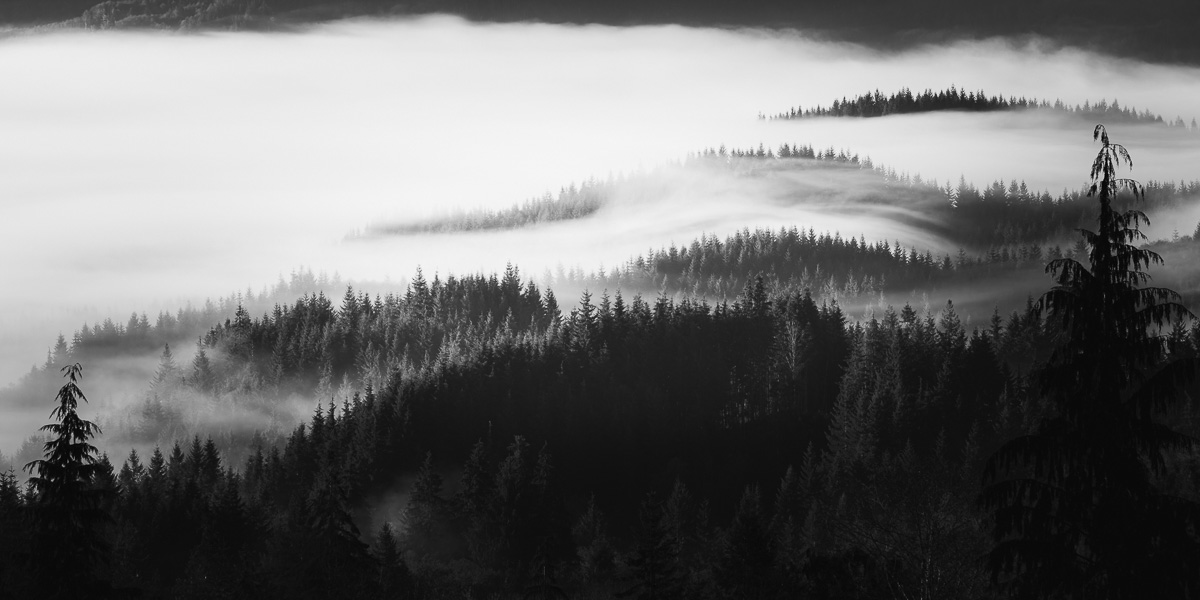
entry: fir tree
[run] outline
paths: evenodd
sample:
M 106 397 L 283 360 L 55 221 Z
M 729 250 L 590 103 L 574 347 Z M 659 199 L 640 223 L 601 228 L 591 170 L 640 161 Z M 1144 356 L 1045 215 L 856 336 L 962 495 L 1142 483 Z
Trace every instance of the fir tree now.
M 592 495 L 585 510 L 576 523 L 572 531 L 576 547 L 580 573 L 585 581 L 602 580 L 610 576 L 615 568 L 615 552 L 608 537 L 605 515 L 597 506 L 594 495 Z
M 634 586 L 620 593 L 618 597 L 631 597 L 637 600 L 667 600 L 682 597 L 682 579 L 677 567 L 676 544 L 664 522 L 662 504 L 652 492 L 644 500 L 639 515 L 641 527 L 635 555 L 627 561 L 634 572 L 637 582 Z
M 100 527 L 110 519 L 101 509 L 105 493 L 94 484 L 102 469 L 96 448 L 88 442 L 101 431 L 94 423 L 81 419 L 77 412 L 79 400 L 87 401 L 78 384 L 83 369 L 77 363 L 60 369 L 68 380 L 60 389 L 56 398 L 58 405 L 50 415 L 57 421 L 40 428 L 52 436 L 44 445 L 44 458 L 30 462 L 23 468 L 31 474 L 30 483 L 33 494 L 35 524 L 33 546 L 37 578 L 49 598 L 101 597 L 107 588 L 96 574 L 106 560 L 107 549 Z
M 160 364 L 151 383 L 153 389 L 157 390 L 170 387 L 175 384 L 178 378 L 178 367 L 174 360 L 169 344 L 165 344 L 163 352 L 160 358 Z
M 1149 331 L 1190 313 L 1178 302 L 1179 296 L 1168 289 L 1145 287 L 1147 266 L 1163 262 L 1157 254 L 1133 245 L 1145 237 L 1138 227 L 1149 222 L 1140 211 L 1116 212 L 1111 205 L 1120 189 L 1141 197 L 1141 185 L 1115 175 L 1119 164 L 1133 165 L 1124 146 L 1111 143 L 1103 126 L 1096 126 L 1094 136 L 1102 145 L 1092 167 L 1090 195 L 1097 198 L 1099 229 L 1081 231 L 1089 265 L 1067 258 L 1054 260 L 1046 267 L 1058 284 L 1038 302 L 1061 329 L 1063 341 L 1040 372 L 1040 389 L 1054 410 L 1032 434 L 1016 438 L 1000 448 L 986 463 L 984 500 L 996 515 L 990 565 L 995 579 L 1027 598 L 1110 598 L 1187 597 L 1200 587 L 1200 550 L 1193 533 L 1200 519 L 1196 504 L 1160 493 L 1153 479 L 1166 473 L 1168 453 L 1192 448 L 1195 440 L 1171 430 L 1160 421 L 1165 409 L 1182 399 L 1177 386 L 1195 367 L 1195 361 L 1166 361 L 1163 341 Z
M 390 523 L 385 522 L 376 538 L 372 554 L 378 564 L 378 587 L 380 598 L 388 599 L 393 598 L 406 598 L 410 596 L 412 585 L 412 575 L 399 548 Z
M 417 474 L 403 518 L 405 531 L 406 546 L 423 555 L 433 552 L 436 548 L 439 541 L 444 539 L 443 533 L 445 501 L 441 496 L 442 488 L 442 477 L 437 473 L 432 461 L 432 452 L 427 454 Z
M 196 353 L 192 362 L 192 375 L 191 384 L 198 390 L 207 392 L 213 390 L 215 382 L 215 376 L 213 372 L 210 359 L 208 357 L 202 340 L 198 340 Z

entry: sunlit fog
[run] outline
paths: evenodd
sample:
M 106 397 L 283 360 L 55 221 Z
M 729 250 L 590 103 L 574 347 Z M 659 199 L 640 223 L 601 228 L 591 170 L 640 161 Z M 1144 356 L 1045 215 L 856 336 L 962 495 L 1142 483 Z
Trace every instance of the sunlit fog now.
M 1077 104 L 1106 98 L 1173 118 L 1199 116 L 1200 73 L 994 40 L 886 54 L 791 34 L 664 27 L 615 28 L 538 25 L 477 25 L 448 17 L 393 21 L 353 21 L 288 33 L 127 33 L 34 35 L 0 41 L 0 74 L 7 90 L 0 97 L 0 253 L 4 293 L 0 301 L 0 381 L 10 381 L 42 358 L 55 335 L 104 318 L 127 319 L 131 311 L 153 313 L 250 287 L 257 290 L 300 265 L 358 280 L 406 280 L 418 264 L 428 272 L 494 271 L 511 260 L 532 276 L 563 263 L 590 269 L 623 261 L 634 252 L 746 227 L 797 224 L 849 234 L 903 239 L 941 252 L 951 248 L 880 221 L 780 205 L 751 190 L 712 181 L 682 184 L 664 204 L 613 210 L 585 224 L 476 236 L 422 236 L 377 242 L 345 241 L 348 235 L 376 223 L 411 220 L 460 208 L 503 207 L 579 182 L 655 168 L 706 148 L 800 143 L 849 150 L 884 166 L 944 182 L 1024 179 L 1030 188 L 1058 193 L 1083 185 L 1094 149 L 1089 125 L 1045 115 L 925 115 L 873 119 L 759 120 L 756 116 L 818 105 L 866 91 L 949 87 Z M 1112 127 L 1112 134 L 1135 154 L 1135 178 L 1190 180 L 1200 155 L 1200 138 L 1150 126 Z

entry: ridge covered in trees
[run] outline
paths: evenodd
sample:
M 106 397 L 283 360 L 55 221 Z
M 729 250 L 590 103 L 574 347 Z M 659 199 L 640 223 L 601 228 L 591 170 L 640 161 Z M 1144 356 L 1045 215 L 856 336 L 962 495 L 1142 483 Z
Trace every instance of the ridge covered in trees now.
M 485 0 L 428 0 L 403 4 L 388 0 L 331 3 L 323 0 L 205 0 L 187 3 L 155 0 L 13 0 L 0 4 L 0 23 L 24 25 L 52 24 L 56 27 L 185 29 L 199 27 L 226 29 L 285 29 L 299 24 L 330 21 L 355 16 L 452 14 L 482 22 L 527 22 L 623 25 L 660 24 L 718 27 L 743 27 L 814 31 L 822 36 L 883 49 L 907 48 L 935 41 L 1003 36 L 1049 38 L 1053 43 L 1079 46 L 1108 55 L 1131 56 L 1162 62 L 1196 63 L 1200 58 L 1200 46 L 1194 40 L 1189 27 L 1200 19 L 1200 9 L 1190 0 L 1156 0 L 1151 9 L 1130 11 L 1124 2 L 1100 0 L 1081 10 L 1075 4 L 1020 0 L 1005 4 L 973 5 L 969 11 L 947 10 L 943 0 L 917 0 L 901 3 L 873 0 L 849 4 L 806 1 L 782 4 L 771 0 L 749 0 L 733 3 L 705 0 L 683 4 L 669 0 L 614 0 L 602 3 L 579 0 L 518 0 L 501 3 Z
M 1040 400 L 1031 367 L 1049 356 L 1063 334 L 1031 308 L 969 332 L 949 304 L 935 315 L 892 309 L 862 323 L 848 323 L 836 305 L 817 305 L 807 293 L 769 294 L 759 279 L 730 304 L 583 296 L 570 313 L 554 318 L 534 288 L 519 284 L 487 304 L 469 337 L 446 332 L 429 359 L 376 371 L 369 348 L 388 349 L 389 331 L 436 323 L 438 312 L 471 312 L 469 305 L 441 304 L 451 284 L 421 286 L 418 277 L 408 295 L 379 303 L 349 292 L 338 310 L 313 299 L 257 320 L 242 315 L 205 336 L 210 353 L 239 357 L 213 366 L 218 389 L 247 380 L 295 386 L 322 399 L 328 380 L 349 380 L 352 392 L 321 405 L 283 440 L 253 439 L 246 457 L 234 461 L 211 440 L 176 441 L 143 454 L 132 450 L 119 465 L 103 455 L 94 485 L 107 493 L 109 561 L 94 572 L 115 587 L 162 595 L 258 597 L 381 597 L 385 588 L 424 598 L 468 591 L 517 598 L 533 587 L 605 595 L 630 590 L 671 590 L 708 597 L 874 594 L 929 585 L 934 571 L 938 593 L 958 597 L 987 595 L 985 568 L 974 559 L 988 546 L 987 516 L 974 502 L 981 459 L 1002 441 L 1036 426 L 1049 407 Z M 25 536 L 20 513 L 32 499 L 9 476 L 0 521 Z M 1171 354 L 1195 356 L 1200 349 L 1200 328 L 1177 324 L 1170 337 Z M 293 369 L 304 361 L 314 328 L 321 329 L 319 379 Z M 1179 493 L 1197 494 L 1189 478 L 1173 481 Z M 1 551 L 21 564 L 20 549 L 2 543 Z M 515 318 L 490 319 L 501 304 Z M 24 581 L 19 570 L 5 575 L 17 586 Z
M 1039 245 L 1039 253 L 1054 245 L 1073 244 L 1072 231 L 1088 224 L 1091 207 L 1085 188 L 1054 195 L 1029 189 L 1023 181 L 995 181 L 981 189 L 961 178 L 956 185 L 923 179 L 919 174 L 899 173 L 846 150 L 818 149 L 805 145 L 783 144 L 777 149 L 760 147 L 743 149 L 709 148 L 689 156 L 678 165 L 665 166 L 648 173 L 603 181 L 591 180 L 578 187 L 572 185 L 561 190 L 556 198 L 548 195 L 505 210 L 478 210 L 420 222 L 372 226 L 365 235 L 401 235 L 504 230 L 591 217 L 621 194 L 635 195 L 650 203 L 670 189 L 669 175 L 677 170 L 705 170 L 737 177 L 765 179 L 812 169 L 846 178 L 857 191 L 849 196 L 854 203 L 866 206 L 900 206 L 921 211 L 923 219 L 911 219 L 906 223 L 974 253 L 1019 255 Z M 1200 198 L 1200 181 L 1158 182 L 1147 182 L 1143 207 L 1149 212 L 1168 211 L 1194 205 Z M 823 192 L 802 189 L 798 197 L 785 200 L 800 207 Z M 1134 200 L 1127 193 L 1113 200 L 1126 207 Z M 794 182 L 784 181 L 781 185 L 796 187 Z
M 1057 98 L 1053 102 L 1043 99 L 997 95 L 989 96 L 983 91 L 958 90 L 954 85 L 948 89 L 936 91 L 928 89 L 916 94 L 907 88 L 886 96 L 877 90 L 848 99 L 834 100 L 830 106 L 805 108 L 798 106 L 769 117 L 760 114 L 761 119 L 795 119 L 815 117 L 881 117 L 890 115 L 950 111 L 986 112 L 1028 110 L 1048 110 L 1094 121 L 1099 120 L 1122 123 L 1160 123 L 1192 133 L 1200 132 L 1194 117 L 1189 125 L 1180 116 L 1170 122 L 1144 108 L 1140 113 L 1136 107 L 1122 107 L 1115 98 L 1110 105 L 1104 98 L 1094 104 L 1086 100 L 1082 106 L 1068 104 Z

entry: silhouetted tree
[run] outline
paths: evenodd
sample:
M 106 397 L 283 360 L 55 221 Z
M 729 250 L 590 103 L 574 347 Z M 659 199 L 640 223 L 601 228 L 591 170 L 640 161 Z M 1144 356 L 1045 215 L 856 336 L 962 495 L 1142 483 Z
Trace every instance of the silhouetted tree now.
M 639 514 L 641 528 L 635 554 L 628 562 L 638 583 L 617 595 L 621 597 L 630 597 L 640 600 L 667 600 L 682 597 L 682 578 L 677 565 L 677 548 L 669 530 L 664 521 L 662 503 L 652 492 L 643 501 Z
M 390 524 L 385 522 L 377 535 L 372 553 L 378 564 L 378 590 L 380 599 L 405 598 L 410 596 L 412 589 L 412 575 L 399 548 Z
M 50 415 L 57 421 L 40 428 L 52 436 L 44 445 L 45 458 L 32 461 L 23 468 L 32 474 L 34 531 L 32 549 L 39 585 L 48 598 L 104 597 L 108 588 L 98 576 L 98 571 L 106 561 L 108 549 L 100 528 L 110 519 L 101 509 L 106 493 L 95 484 L 102 470 L 96 448 L 88 442 L 101 431 L 94 423 L 81 419 L 77 412 L 79 400 L 87 400 L 77 383 L 82 373 L 82 366 L 77 363 L 60 369 L 68 380 L 60 389 L 56 398 L 58 405 Z
M 1054 260 L 1046 267 L 1058 284 L 1038 302 L 1061 329 L 1062 341 L 1040 373 L 1040 388 L 1053 410 L 1031 433 L 1006 443 L 986 461 L 984 500 L 995 512 L 994 547 L 989 556 L 994 579 L 1023 596 L 1041 598 L 1183 598 L 1200 587 L 1200 547 L 1194 537 L 1200 514 L 1194 503 L 1162 494 L 1153 479 L 1166 472 L 1169 452 L 1192 448 L 1194 440 L 1165 426 L 1160 418 L 1166 408 L 1182 399 L 1177 386 L 1195 366 L 1194 360 L 1165 362 L 1163 341 L 1149 330 L 1190 314 L 1179 302 L 1176 292 L 1146 286 L 1146 266 L 1163 262 L 1157 254 L 1133 245 L 1145 237 L 1138 227 L 1149 222 L 1141 211 L 1114 211 L 1111 202 L 1120 188 L 1141 195 L 1137 182 L 1115 176 L 1118 165 L 1133 165 L 1124 146 L 1111 143 L 1103 125 L 1093 132 L 1102 147 L 1092 166 L 1090 195 L 1098 199 L 1098 230 L 1081 232 L 1088 249 L 1087 266 L 1071 257 Z

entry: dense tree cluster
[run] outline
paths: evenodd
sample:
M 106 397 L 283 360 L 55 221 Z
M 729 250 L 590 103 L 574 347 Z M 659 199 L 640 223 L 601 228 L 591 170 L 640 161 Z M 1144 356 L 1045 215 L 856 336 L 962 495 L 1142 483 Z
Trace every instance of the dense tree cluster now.
M 1086 100 L 1082 106 L 1066 104 L 1057 98 L 1054 102 L 1023 97 L 988 96 L 984 91 L 958 90 L 954 85 L 946 90 L 935 91 L 928 89 L 916 94 L 907 88 L 886 96 L 877 90 L 849 99 L 834 100 L 829 107 L 804 108 L 799 106 L 769 117 L 773 119 L 792 119 L 814 117 L 871 117 L 953 110 L 979 112 L 1019 110 L 1051 110 L 1090 120 L 1100 120 L 1123 123 L 1163 123 L 1192 132 L 1200 131 L 1194 119 L 1189 127 L 1180 117 L 1165 123 L 1163 118 L 1145 109 L 1139 112 L 1135 107 L 1122 107 L 1115 98 L 1111 104 L 1102 99 L 1094 104 Z
M 501 210 L 477 209 L 419 222 L 383 225 L 369 228 L 365 235 L 399 235 L 421 233 L 444 233 L 512 229 L 535 224 L 584 218 L 596 212 L 623 180 L 611 178 L 603 181 L 589 180 L 578 186 L 574 184 L 560 190 L 557 196 L 551 196 L 548 192 L 541 197 L 528 200 L 524 203 Z
M 744 26 L 815 31 L 824 36 L 888 50 L 948 39 L 1033 35 L 1110 54 L 1130 55 L 1159 61 L 1194 62 L 1200 59 L 1200 47 L 1192 39 L 1189 26 L 1200 19 L 1200 9 L 1190 0 L 1156 0 L 1152 10 L 1128 10 L 1127 4 L 1113 0 L 1099 0 L 1083 11 L 1075 3 L 1029 0 L 972 6 L 970 10 L 949 10 L 944 0 L 917 0 L 901 3 L 873 0 L 850 3 L 803 1 L 783 4 L 767 0 L 749 0 L 733 3 L 711 0 L 683 3 L 672 0 L 611 0 L 603 3 L 578 0 L 428 0 L 399 4 L 392 0 L 368 0 L 360 2 L 333 4 L 319 0 L 206 0 L 186 3 L 157 0 L 11 0 L 0 4 L 0 23 L 57 23 L 61 26 L 171 28 L 204 26 L 218 28 L 283 28 L 296 23 L 318 22 L 358 15 L 455 14 L 479 21 L 630 24 L 662 23 L 701 26 Z
M 847 151 L 785 143 L 775 150 L 760 145 L 756 148 L 709 148 L 690 155 L 681 163 L 643 174 L 564 188 L 555 199 L 549 195 L 503 211 L 480 210 L 425 222 L 375 227 L 372 234 L 442 233 L 522 227 L 549 222 L 586 218 L 611 202 L 614 195 L 623 189 L 642 194 L 661 193 L 659 179 L 663 169 L 710 170 L 742 177 L 766 178 L 813 169 L 844 178 L 860 191 L 853 201 L 866 206 L 901 206 L 921 212 L 923 218 L 904 221 L 909 225 L 957 244 L 974 256 L 971 262 L 1000 263 L 1038 262 L 1075 251 L 1073 247 L 1062 248 L 1063 244 L 1078 245 L 1073 231 L 1088 224 L 1093 208 L 1084 188 L 1055 195 L 1029 189 L 1023 181 L 995 181 L 981 189 L 961 178 L 957 185 L 932 181 L 875 164 L 869 159 Z M 1146 183 L 1143 206 L 1146 211 L 1170 210 L 1189 205 L 1200 195 L 1200 181 L 1160 182 Z M 1133 197 L 1125 193 L 1114 199 L 1118 206 L 1129 206 Z M 967 256 L 955 256 L 954 264 L 967 261 Z M 932 261 L 944 264 L 944 255 Z M 802 204 L 808 199 L 790 200 Z M 657 286 L 638 290 L 658 290 Z
M 1051 354 L 1060 332 L 1031 308 L 969 333 L 949 305 L 937 314 L 889 310 L 861 324 L 847 324 L 835 305 L 817 306 L 807 294 L 769 294 L 758 280 L 729 305 L 603 297 L 597 305 L 588 294 L 566 315 L 539 321 L 532 285 L 519 285 L 504 313 L 532 310 L 527 328 L 508 320 L 484 327 L 505 300 L 501 293 L 481 305 L 472 338 L 445 343 L 423 363 L 386 365 L 382 384 L 352 360 L 389 328 L 373 302 L 349 292 L 340 308 L 299 314 L 290 309 L 256 319 L 236 318 L 210 332 L 205 343 L 214 352 L 255 358 L 213 364 L 217 386 L 243 380 L 247 370 L 266 381 L 280 368 L 279 340 L 304 335 L 325 311 L 328 332 L 357 321 L 356 336 L 323 335 L 317 347 L 329 357 L 325 376 L 352 379 L 355 392 L 317 411 L 283 441 L 255 440 L 245 461 L 231 463 L 212 440 L 193 439 L 144 460 L 135 450 L 118 468 L 102 456 L 92 487 L 104 491 L 106 563 L 95 573 L 112 587 L 165 595 L 253 597 L 436 597 L 465 593 L 518 597 L 532 589 L 656 596 L 755 597 L 874 595 L 897 589 L 940 597 L 986 596 L 987 570 L 976 558 L 988 547 L 988 517 L 974 502 L 982 456 L 1015 434 L 1031 431 L 1049 408 L 1039 397 L 1029 368 Z M 436 321 L 450 280 L 435 294 L 417 292 L 392 299 L 395 320 L 415 327 Z M 7 542 L 37 535 L 22 515 L 35 499 L 8 477 L 0 521 L 13 530 L 0 552 L 21 554 Z M 1172 353 L 1195 355 L 1200 349 L 1200 328 L 1177 329 Z M 282 378 L 313 392 L 323 384 L 284 368 Z M 28 582 L 19 571 L 4 574 L 12 590 Z M 1194 494 L 1191 483 L 1182 482 L 1179 493 Z
M 187 305 L 172 312 L 163 310 L 153 320 L 145 313 L 132 313 L 125 322 L 108 318 L 92 324 L 85 323 L 69 338 L 60 334 L 42 364 L 33 366 L 28 374 L 15 386 L 0 389 L 0 402 L 7 406 L 26 407 L 43 402 L 46 397 L 53 395 L 58 386 L 58 368 L 63 365 L 77 363 L 95 364 L 106 360 L 161 352 L 166 345 L 195 339 L 206 333 L 214 324 L 232 316 L 239 310 L 263 312 L 282 301 L 290 301 L 301 295 L 343 289 L 345 285 L 338 275 L 315 274 L 310 270 L 302 269 L 291 273 L 286 281 L 281 276 L 278 282 L 257 292 L 250 289 L 213 300 L 206 300 L 202 306 Z M 186 377 L 188 371 L 180 366 L 179 377 Z M 164 373 L 154 374 L 160 382 Z

